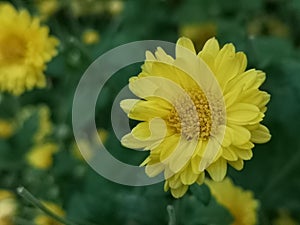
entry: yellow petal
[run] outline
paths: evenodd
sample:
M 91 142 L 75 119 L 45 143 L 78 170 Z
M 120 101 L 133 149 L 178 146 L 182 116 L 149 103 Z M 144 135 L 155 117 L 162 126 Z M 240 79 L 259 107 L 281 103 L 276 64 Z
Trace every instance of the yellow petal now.
M 183 171 L 180 176 L 181 182 L 185 185 L 190 185 L 196 182 L 197 178 L 198 178 L 198 174 L 193 173 L 193 171 L 190 164 L 183 170 Z
M 192 157 L 197 147 L 197 141 L 191 140 L 192 141 L 187 141 L 183 138 L 182 138 L 176 148 L 173 152 L 173 153 L 169 158 L 168 163 L 169 161 L 169 168 L 175 173 L 179 172 L 189 161 Z
M 176 98 L 173 97 L 176 96 L 187 96 L 187 94 L 185 90 L 177 83 L 171 80 L 164 77 L 158 76 L 148 76 L 146 77 L 131 79 L 129 85 L 130 90 L 136 95 L 140 97 L 140 98 L 147 99 L 155 97 L 160 98 L 161 98 L 165 101 L 170 103 L 171 105 L 175 105 Z
M 169 182 L 166 180 L 164 184 L 164 190 L 166 193 L 169 189 Z
M 205 44 L 201 52 L 199 52 L 198 57 L 204 60 L 207 65 L 209 66 L 212 71 L 215 71 L 215 59 L 219 51 L 220 50 L 218 41 L 214 38 L 210 38 Z
M 197 84 L 193 81 L 193 80 L 190 75 L 187 74 L 188 71 L 186 71 L 185 66 L 177 65 L 169 64 L 165 62 L 152 62 L 151 74 L 152 76 L 163 77 L 178 84 L 182 87 L 187 89 Z
M 181 37 L 183 38 L 179 38 L 176 44 L 176 58 L 186 58 L 190 57 L 191 54 L 193 54 L 195 55 L 196 53 L 193 42 L 189 39 L 185 37 Z
M 246 143 L 250 140 L 251 136 L 251 134 L 248 129 L 244 128 L 244 127 L 231 124 L 227 126 L 227 132 L 230 132 L 231 142 L 234 145 L 242 145 Z
M 238 59 L 236 58 L 235 47 L 231 44 L 226 44 L 219 52 L 215 60 L 215 74 L 218 78 L 219 83 L 221 87 L 224 87 L 227 83 L 229 81 L 238 74 L 238 73 L 240 69 L 240 63 Z
M 184 185 L 183 185 L 179 188 L 175 189 L 171 189 L 171 193 L 174 198 L 179 198 L 183 196 L 186 192 L 188 190 L 188 186 Z
M 222 157 L 227 160 L 230 161 L 234 161 L 238 159 L 238 157 L 236 153 L 229 147 L 225 148 L 223 148 Z
M 241 149 L 247 149 L 245 150 L 251 149 L 255 146 L 254 145 L 251 141 L 248 142 L 242 145 L 236 146 L 237 147 Z
M 222 181 L 224 178 L 226 174 L 227 170 L 227 164 L 225 159 L 221 158 L 214 163 L 210 165 L 207 169 L 208 172 L 211 177 L 214 181 Z
M 255 84 L 254 83 L 253 88 L 259 88 L 263 82 L 264 82 L 266 78 L 266 74 L 264 72 L 257 70 L 257 78 Z
M 156 58 L 160 61 L 165 62 L 168 64 L 172 64 L 174 60 L 171 56 L 166 54 L 164 50 L 160 47 L 158 47 L 156 52 L 155 53 Z
M 160 160 L 163 162 L 167 161 L 168 159 L 171 155 L 175 149 L 179 142 L 180 138 L 178 134 L 174 134 L 169 137 L 165 138 L 165 139 L 157 148 L 160 152 Z
M 249 150 L 239 149 L 237 147 L 235 151 L 239 158 L 243 160 L 249 160 L 251 159 L 253 155 L 252 150 Z
M 271 135 L 268 129 L 268 128 L 263 125 L 260 124 L 258 128 L 258 129 L 251 131 L 251 141 L 255 143 L 264 143 L 268 142 L 271 138 Z
M 212 38 L 208 40 L 205 44 L 202 50 L 200 55 L 203 54 L 208 54 L 212 56 L 212 57 L 216 57 L 219 52 L 220 49 L 218 41 L 214 38 Z
M 203 184 L 205 177 L 205 172 L 201 172 L 203 173 L 199 174 L 197 181 L 196 181 L 198 185 L 199 185 Z
M 164 165 L 161 163 L 157 163 L 152 165 L 147 165 L 145 169 L 146 174 L 150 177 L 152 177 L 156 176 L 164 170 Z
M 151 100 L 146 100 L 148 101 L 142 100 L 130 99 L 122 100 L 120 104 L 121 108 L 127 113 L 129 118 L 136 120 L 143 121 L 148 121 L 152 119 L 157 117 L 160 118 L 167 118 L 170 112 L 171 108 L 171 107 L 170 103 L 169 103 L 164 100 L 157 97 L 152 97 Z
M 244 90 L 246 90 L 250 88 L 254 88 L 255 83 L 257 79 L 257 71 L 254 69 L 250 69 L 241 74 L 240 74 L 233 79 L 228 82 L 225 88 L 225 93 L 229 92 L 237 88 L 239 89 L 241 88 Z
M 180 174 L 176 174 L 174 175 L 170 178 L 168 180 L 170 188 L 175 189 L 176 189 L 182 186 L 182 184 L 180 178 Z
M 237 170 L 239 170 L 243 169 L 244 163 L 245 162 L 241 159 L 234 161 L 228 161 L 228 162 L 231 166 Z
M 192 172 L 196 174 L 200 174 L 202 172 L 198 170 L 200 169 L 199 168 L 201 157 L 197 155 L 192 158 L 190 163 L 191 163 Z
M 165 123 L 162 119 L 157 118 L 153 118 L 150 122 L 146 122 L 140 123 L 134 128 L 132 132 L 122 137 L 121 144 L 129 148 L 135 149 L 139 149 L 143 148 L 145 149 L 149 149 L 149 146 L 154 146 L 160 144 L 161 141 L 165 138 L 167 133 L 167 129 Z M 148 127 L 148 132 L 147 129 L 147 125 Z M 146 135 L 150 134 L 150 136 Z
M 237 54 L 236 52 L 236 59 L 239 63 L 239 67 L 240 65 L 238 72 L 238 74 L 243 73 L 245 70 L 247 66 L 247 59 L 246 55 L 242 52 L 238 52 Z
M 224 94 L 224 100 L 226 104 L 225 104 L 227 109 L 228 108 L 235 103 L 240 96 L 240 95 L 242 92 L 242 86 L 238 87 L 234 87 L 236 88 L 230 90 L 229 92 Z
M 259 91 L 256 89 L 249 89 L 245 91 L 239 96 L 241 97 L 238 99 L 242 102 L 252 104 L 258 106 L 258 108 L 263 108 L 270 100 L 270 96 L 267 92 Z
M 227 120 L 232 123 L 238 125 L 245 125 L 257 123 L 261 121 L 264 115 L 262 114 L 257 106 L 251 104 L 243 103 L 237 103 L 233 105 L 228 109 L 227 110 Z
M 204 153 L 201 160 L 199 165 L 199 169 L 200 171 L 204 171 L 205 169 L 211 165 L 211 163 L 215 161 L 220 154 L 222 150 L 222 146 L 219 143 L 216 138 L 211 137 L 207 143 L 207 145 L 204 144 L 206 143 L 203 143 Z

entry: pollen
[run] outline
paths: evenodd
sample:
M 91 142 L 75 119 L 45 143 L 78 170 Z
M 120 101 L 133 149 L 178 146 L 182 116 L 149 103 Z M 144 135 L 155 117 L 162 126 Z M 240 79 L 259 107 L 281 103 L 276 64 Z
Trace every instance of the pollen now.
M 180 133 L 188 140 L 190 140 L 197 137 L 206 140 L 209 138 L 212 126 L 212 114 L 210 108 L 209 103 L 204 93 L 199 89 L 193 89 L 187 91 L 188 95 L 180 97 L 175 100 L 174 106 L 171 110 L 168 118 L 168 122 L 169 126 L 175 128 L 176 132 Z

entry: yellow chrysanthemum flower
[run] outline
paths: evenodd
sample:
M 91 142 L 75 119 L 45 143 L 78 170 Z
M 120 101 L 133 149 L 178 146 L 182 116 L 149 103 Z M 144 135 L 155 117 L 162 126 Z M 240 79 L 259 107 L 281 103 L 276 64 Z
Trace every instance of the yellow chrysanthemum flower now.
M 17 120 L 18 127 L 23 126 L 24 122 L 28 120 L 31 116 L 37 114 L 37 122 L 38 122 L 36 131 L 35 132 L 33 138 L 34 143 L 36 144 L 40 143 L 44 143 L 47 138 L 53 133 L 53 125 L 51 119 L 51 112 L 48 106 L 46 105 L 41 105 L 37 106 L 28 106 L 23 108 L 18 115 Z
M 103 1 L 101 0 L 72 0 L 74 1 L 70 1 L 70 9 L 74 16 L 78 17 L 90 15 L 101 15 L 104 11 L 105 13 L 105 5 Z
M 3 225 L 12 225 L 12 219 L 15 214 L 17 209 L 17 204 L 14 195 L 10 192 L 6 190 L 1 190 L 0 188 L 0 224 Z
M 44 214 L 39 214 L 34 220 L 35 224 L 38 225 L 63 225 L 62 223 L 58 222 L 52 218 Z M 47 209 L 48 209 L 53 213 L 60 217 L 65 217 L 65 213 L 63 209 L 59 206 L 51 202 L 43 202 L 43 203 Z
M 39 122 L 38 129 L 35 135 L 34 134 L 34 139 L 35 143 L 37 143 L 44 142 L 42 141 L 50 135 L 51 135 L 53 130 L 53 126 L 51 120 L 51 113 L 49 107 L 45 105 L 42 105 L 38 107 L 38 112 Z
M 221 205 L 228 209 L 232 215 L 234 219 L 233 223 L 230 225 L 253 225 L 257 224 L 257 211 L 259 206 L 259 202 L 254 199 L 253 192 L 244 190 L 237 186 L 236 187 L 228 177 L 221 182 L 217 182 L 206 180 L 205 183 L 209 186 L 211 193 Z
M 266 35 L 274 36 L 286 38 L 286 37 L 290 36 L 291 32 L 289 26 L 282 21 L 276 17 L 274 17 L 269 15 L 265 15 L 260 17 L 256 17 L 248 23 L 247 27 L 247 31 L 249 35 L 253 36 Z
M 82 39 L 83 43 L 87 44 L 89 45 L 98 43 L 100 39 L 100 35 L 99 34 L 96 30 L 89 29 L 85 31 L 84 32 L 82 35 Z
M 46 86 L 46 80 L 43 72 L 46 68 L 45 63 L 49 61 L 57 54 L 56 47 L 58 44 L 58 40 L 53 37 L 49 37 L 49 29 L 45 26 L 41 26 L 38 18 L 32 18 L 26 9 L 18 11 L 9 3 L 0 3 L 0 91 L 6 91 L 18 96 L 25 91 L 37 87 L 41 88 Z
M 249 160 L 252 156 L 253 143 L 265 143 L 271 138 L 268 129 L 260 123 L 263 119 L 267 104 L 270 98 L 269 94 L 258 89 L 265 79 L 265 73 L 254 69 L 246 70 L 247 60 L 245 54 L 241 52 L 236 53 L 234 46 L 230 43 L 221 48 L 217 40 L 213 38 L 207 41 L 202 50 L 197 55 L 191 40 L 185 38 L 180 38 L 177 43 L 175 60 L 160 48 L 153 54 L 146 51 L 146 60 L 139 75 L 130 79 L 129 89 L 142 100 L 131 99 L 123 100 L 121 106 L 131 119 L 141 121 L 131 132 L 123 137 L 122 144 L 128 148 L 150 150 L 150 156 L 141 164 L 146 166 L 146 173 L 152 177 L 163 171 L 166 179 L 165 186 L 166 191 L 170 188 L 173 196 L 177 198 L 183 196 L 190 185 L 196 182 L 202 184 L 207 170 L 213 180 L 220 181 L 225 177 L 227 170 L 227 163 L 239 171 L 243 168 L 243 160 Z
M 14 131 L 14 127 L 12 123 L 8 121 L 0 119 L 0 138 L 8 138 L 12 136 L 10 135 L 12 135 Z
M 57 0 L 46 0 L 48 1 L 42 0 L 36 0 L 35 3 L 42 20 L 46 20 L 47 19 L 58 11 L 60 7 L 60 2 Z
M 111 0 L 107 2 L 107 6 L 108 10 L 112 15 L 116 15 L 120 14 L 123 10 L 124 6 L 124 2 L 120 0 Z
M 72 149 L 72 153 L 74 157 L 80 160 L 84 160 L 84 158 L 91 159 L 93 156 L 92 148 L 89 143 L 85 140 L 78 140 L 81 142 L 80 145 L 80 146 L 84 146 L 79 150 L 78 146 L 76 142 L 73 143 Z M 108 137 L 108 133 L 106 130 L 102 129 L 98 129 L 97 133 L 98 137 L 95 137 L 95 139 L 99 137 L 101 139 L 102 143 L 105 143 Z M 84 157 L 83 156 L 84 154 Z
M 45 143 L 43 144 L 39 144 L 35 146 L 27 153 L 26 157 L 28 164 L 38 169 L 47 169 L 52 166 L 53 162 L 53 154 L 57 152 L 58 150 L 59 149 L 57 144 L 53 143 Z
M 279 216 L 274 220 L 272 224 L 275 225 L 299 225 L 299 223 L 292 218 L 288 212 L 284 210 L 280 210 L 279 212 Z

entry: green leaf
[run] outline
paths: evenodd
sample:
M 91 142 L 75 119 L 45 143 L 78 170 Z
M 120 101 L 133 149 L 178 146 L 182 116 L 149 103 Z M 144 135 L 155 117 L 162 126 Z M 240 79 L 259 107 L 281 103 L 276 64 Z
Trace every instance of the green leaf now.
M 217 225 L 226 225 L 231 224 L 233 220 L 232 216 L 229 211 L 219 204 L 217 202 L 213 197 L 211 197 L 209 203 L 205 206 L 196 196 L 186 195 L 184 197 L 178 200 L 175 204 L 175 212 L 177 216 L 177 221 L 179 221 L 179 224 L 190 225 L 208 225 L 212 224 Z
M 254 37 L 250 39 L 249 40 L 248 47 L 249 49 L 247 50 L 248 56 L 249 61 L 250 59 L 250 64 L 254 63 L 253 64 L 257 68 L 263 69 L 273 63 L 280 62 L 281 60 L 292 56 L 293 52 L 293 47 L 289 41 L 288 40 L 275 37 Z
M 193 195 L 205 205 L 208 205 L 211 199 L 211 194 L 209 189 L 207 185 L 205 184 L 203 184 L 199 186 L 198 184 L 195 184 L 191 186 L 190 189 Z

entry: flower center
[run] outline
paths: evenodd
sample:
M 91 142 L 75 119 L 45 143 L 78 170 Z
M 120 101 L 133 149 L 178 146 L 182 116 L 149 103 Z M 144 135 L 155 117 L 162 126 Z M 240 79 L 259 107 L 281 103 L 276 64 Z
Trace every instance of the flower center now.
M 192 90 L 187 90 L 188 96 L 180 97 L 176 99 L 173 107 L 171 110 L 167 120 L 168 125 L 175 128 L 176 132 L 182 134 L 188 141 L 196 137 L 200 138 L 207 141 L 211 134 L 215 132 L 218 126 L 224 122 L 224 114 L 222 108 L 220 105 L 221 102 L 212 96 L 213 102 L 209 104 L 208 100 L 204 92 L 199 89 L 190 89 Z
M 13 35 L 7 35 L 4 37 L 0 39 L 0 62 L 3 63 L 15 63 L 20 61 L 21 60 L 25 57 L 26 49 L 26 42 L 20 37 L 16 35 L 12 34 Z

